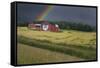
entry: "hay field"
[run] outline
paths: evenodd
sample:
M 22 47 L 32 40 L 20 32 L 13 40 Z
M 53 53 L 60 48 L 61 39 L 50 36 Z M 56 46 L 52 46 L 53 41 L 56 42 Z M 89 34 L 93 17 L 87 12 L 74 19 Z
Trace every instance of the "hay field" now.
M 57 52 L 55 52 L 44 49 L 33 47 L 23 44 L 18 44 L 18 64 L 31 64 L 44 63 L 60 62 L 64 62 L 77 61 L 82 61 L 83 59 L 76 57 L 72 56 Z
M 27 63 L 32 64 L 30 63 L 34 64 L 43 63 L 60 62 L 65 62 L 76 61 L 80 61 L 95 60 L 96 58 L 96 33 L 94 32 L 86 32 L 70 30 L 62 30 L 62 32 L 57 32 L 41 31 L 31 30 L 26 27 L 17 27 L 17 32 L 18 36 L 17 34 L 18 46 L 18 64 L 29 64 Z M 50 55 L 52 56 L 46 57 L 47 54 Z M 41 53 L 36 53 L 39 51 Z M 27 54 L 29 53 L 31 54 L 29 55 Z M 30 53 L 35 53 L 33 54 Z M 58 57 L 59 56 L 61 57 Z M 76 59 L 73 59 L 74 58 Z M 26 60 L 27 59 L 29 60 Z M 46 60 L 43 60 L 44 59 Z

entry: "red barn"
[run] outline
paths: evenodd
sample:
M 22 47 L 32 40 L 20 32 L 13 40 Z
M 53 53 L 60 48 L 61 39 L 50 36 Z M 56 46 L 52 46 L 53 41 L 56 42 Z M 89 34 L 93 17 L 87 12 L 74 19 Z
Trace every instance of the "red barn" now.
M 44 22 L 43 22 L 40 24 L 35 24 L 31 23 L 33 24 L 28 24 L 28 27 L 32 29 L 38 30 L 47 31 L 57 32 L 61 29 L 59 29 L 59 25 L 55 24 L 51 24 L 46 21 Z

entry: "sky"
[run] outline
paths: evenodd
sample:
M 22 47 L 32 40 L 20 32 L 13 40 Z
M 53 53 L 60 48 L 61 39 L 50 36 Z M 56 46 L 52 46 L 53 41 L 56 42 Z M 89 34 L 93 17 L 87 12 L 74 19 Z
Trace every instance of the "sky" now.
M 18 23 L 25 22 L 32 22 L 37 20 L 38 21 L 44 20 L 51 21 L 69 21 L 73 22 L 71 21 L 78 22 L 83 22 L 83 23 L 95 26 L 96 24 L 96 8 L 88 7 L 82 7 L 68 6 L 51 5 L 47 5 L 33 4 L 23 4 L 19 3 L 17 6 L 17 17 Z

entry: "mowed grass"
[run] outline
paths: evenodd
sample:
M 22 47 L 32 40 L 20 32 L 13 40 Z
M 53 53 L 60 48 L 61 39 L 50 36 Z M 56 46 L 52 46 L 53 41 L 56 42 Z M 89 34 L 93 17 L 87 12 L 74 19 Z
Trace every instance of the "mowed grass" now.
M 19 27 L 17 28 L 18 34 L 18 42 L 24 45 L 30 46 L 34 48 L 35 47 L 36 47 L 46 50 L 52 51 L 56 53 L 61 53 L 65 55 L 69 55 L 70 56 L 79 58 L 79 59 L 75 60 L 74 60 L 71 58 L 65 59 L 66 62 L 70 60 L 75 61 L 80 61 L 80 59 L 80 58 L 85 60 L 95 60 L 96 58 L 96 33 L 94 32 L 85 32 L 70 30 L 64 30 L 61 32 L 57 32 L 41 31 L 31 30 L 26 27 Z M 45 62 L 42 60 L 42 61 L 36 58 L 36 55 L 35 58 L 35 62 L 33 63 L 39 63 L 39 62 L 44 63 L 42 62 L 47 63 L 46 62 L 45 60 Z M 23 63 L 27 61 L 25 60 L 20 56 L 18 57 L 24 61 L 22 62 L 17 62 L 19 63 Z M 52 62 L 53 62 L 52 60 L 53 59 L 48 57 L 47 60 L 48 58 L 48 62 L 47 62 L 48 64 L 51 59 L 51 63 Z M 27 55 L 26 51 L 28 52 L 32 52 L 33 51 L 28 51 L 27 48 L 25 52 L 24 51 L 24 56 L 25 54 Z M 21 54 L 21 52 L 18 52 L 18 54 Z M 32 57 L 34 57 L 35 54 L 31 56 Z M 55 61 L 59 62 L 59 61 L 55 59 Z M 32 59 L 31 61 L 28 62 L 32 63 Z M 40 59 L 45 59 L 43 57 Z M 27 59 L 31 59 L 30 57 Z M 61 59 L 59 56 L 59 60 Z M 40 55 L 41 57 L 42 52 Z M 19 48 L 18 50 L 20 50 Z M 40 61 L 38 62 L 36 61 Z M 34 59 L 33 60 L 34 62 Z
M 39 48 L 33 47 L 23 44 L 18 43 L 18 48 L 17 52 L 18 50 L 18 55 L 17 60 L 18 58 L 18 64 L 31 64 L 44 63 L 60 62 L 65 62 L 78 61 L 82 61 L 83 59 L 71 56 L 61 53 L 59 53 L 47 50 Z

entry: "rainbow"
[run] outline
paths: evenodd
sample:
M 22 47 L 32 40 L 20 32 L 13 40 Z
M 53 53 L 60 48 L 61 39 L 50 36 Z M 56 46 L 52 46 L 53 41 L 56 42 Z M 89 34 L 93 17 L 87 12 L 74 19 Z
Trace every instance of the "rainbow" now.
M 44 7 L 46 8 L 38 15 L 36 19 L 39 21 L 43 21 L 44 19 L 52 9 L 54 7 L 52 6 L 46 6 L 48 7 Z

